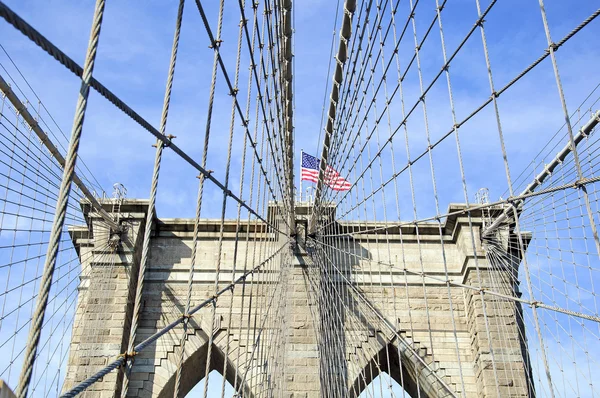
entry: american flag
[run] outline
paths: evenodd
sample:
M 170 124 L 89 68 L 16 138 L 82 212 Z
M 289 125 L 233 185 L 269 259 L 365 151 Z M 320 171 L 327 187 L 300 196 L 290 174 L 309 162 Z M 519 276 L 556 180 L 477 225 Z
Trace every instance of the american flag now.
M 320 160 L 313 156 L 302 152 L 301 169 L 301 180 L 305 180 L 314 182 L 318 182 Z M 345 191 L 350 190 L 352 184 L 339 175 L 337 171 L 330 166 L 327 166 L 324 178 L 324 183 L 332 189 L 339 191 Z

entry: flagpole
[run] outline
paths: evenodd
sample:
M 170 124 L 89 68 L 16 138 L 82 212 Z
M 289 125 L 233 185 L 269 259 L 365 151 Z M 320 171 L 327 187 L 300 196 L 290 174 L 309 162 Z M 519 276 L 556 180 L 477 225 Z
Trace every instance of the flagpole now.
M 299 184 L 300 190 L 300 201 L 302 201 L 303 184 L 302 183 L 302 174 L 301 169 L 299 174 L 300 180 L 300 186 Z M 302 150 L 301 148 L 301 152 L 300 163 L 302 169 L 303 148 Z

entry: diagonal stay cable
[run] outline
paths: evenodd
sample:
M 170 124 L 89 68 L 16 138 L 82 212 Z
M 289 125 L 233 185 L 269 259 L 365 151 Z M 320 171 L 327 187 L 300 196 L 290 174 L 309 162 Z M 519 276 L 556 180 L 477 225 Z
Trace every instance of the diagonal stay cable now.
M 164 145 L 172 150 L 184 160 L 198 171 L 239 204 L 260 220 L 266 223 L 271 227 L 280 232 L 276 227 L 270 224 L 252 208 L 230 191 L 225 189 L 225 186 L 207 170 L 203 168 L 185 152 L 169 139 L 166 135 L 162 134 L 147 121 L 130 107 L 99 81 L 92 77 L 89 85 L 142 127 L 164 143 Z M 81 77 L 83 72 L 83 68 L 56 46 L 14 12 L 0 0 L 0 16 L 59 62 L 77 76 Z
M 498 98 L 502 94 L 533 69 L 549 56 L 549 52 L 546 48 L 544 53 L 533 62 L 502 88 L 494 93 L 472 112 L 449 131 L 431 145 L 431 150 L 437 146 L 454 132 L 454 127 L 459 128 L 491 103 L 494 97 Z M 421 98 L 428 93 L 438 79 L 449 66 L 458 53 L 489 11 L 490 7 L 495 2 L 492 2 L 475 23 L 472 28 L 448 59 L 442 66 L 437 74 L 432 80 L 424 91 L 424 93 L 415 103 L 392 134 L 392 137 L 396 133 L 407 120 L 421 101 Z M 600 15 L 600 9 L 598 9 L 566 35 L 565 37 L 555 44 L 555 49 L 559 48 Z M 413 164 L 428 153 L 429 148 L 413 159 L 400 171 L 390 178 L 390 181 L 395 178 L 405 170 L 408 166 Z M 382 150 L 389 144 L 390 139 L 383 144 L 381 150 L 375 156 L 379 156 Z M 392 92 L 390 99 L 393 98 L 398 88 Z M 337 202 L 339 203 L 345 198 L 346 194 Z M 359 179 L 363 177 L 365 171 L 357 178 Z
M 462 120 L 460 121 L 430 146 L 432 150 L 453 134 L 455 128 L 459 128 L 466 123 L 491 103 L 493 102 L 493 97 L 498 97 L 506 91 L 549 56 L 547 48 L 543 54 L 510 81 L 503 87 L 487 99 Z M 600 15 L 600 9 L 598 9 L 571 31 L 562 39 L 554 45 L 556 50 L 561 47 L 586 26 Z M 382 185 L 385 186 L 395 179 L 412 165 L 428 154 L 429 147 L 414 158 L 409 161 L 404 167 L 393 175 Z M 403 120 L 392 134 L 392 137 L 397 132 L 406 121 L 410 115 L 416 108 L 420 102 L 420 98 L 407 114 Z M 381 150 L 374 156 L 377 157 L 390 142 L 388 139 L 382 146 Z M 359 204 L 338 217 L 342 218 L 356 208 Z M 441 70 L 443 71 L 450 62 L 453 56 L 450 56 L 448 62 L 445 63 Z M 367 200 L 377 192 L 372 192 L 369 196 L 363 199 L 363 201 Z M 347 195 L 346 192 L 337 203 L 341 203 Z M 425 91 L 426 93 L 434 82 L 432 82 Z M 364 175 L 365 171 L 363 171 L 362 175 L 358 177 L 357 181 Z M 321 226 L 324 228 L 331 223 Z
M 591 134 L 596 126 L 600 123 L 600 110 L 593 114 L 591 119 L 580 129 L 576 136 L 570 138 L 569 142 L 562 148 L 551 162 L 544 167 L 544 168 L 522 192 L 520 196 L 533 192 L 539 186 L 543 184 L 547 177 L 551 176 L 555 168 L 562 164 L 566 157 L 574 151 L 578 144 Z M 510 220 L 512 210 L 507 210 L 482 232 L 483 237 L 488 236 L 502 224 Z M 580 171 L 578 177 L 575 183 L 578 183 L 584 179 Z M 522 207 L 524 201 L 515 202 L 517 207 Z
M 263 261 L 250 270 L 244 273 L 233 282 L 224 287 L 214 295 L 208 298 L 190 310 L 188 316 L 192 316 L 200 310 L 213 302 L 226 292 L 231 290 L 240 283 L 244 283 L 248 277 L 258 271 L 266 264 L 276 257 L 286 247 L 288 247 L 288 243 L 284 242 L 279 248 Z M 133 358 L 132 356 L 128 356 L 123 354 L 104 368 L 84 381 L 65 393 L 61 395 L 61 398 L 75 397 L 97 381 L 112 371 L 120 367 Z M 134 347 L 133 351 L 134 355 L 138 353 L 146 348 L 185 320 L 185 316 L 182 316 L 165 327 L 147 338 L 143 341 Z
M 375 155 L 357 178 L 356 181 L 364 177 L 367 170 L 372 167 L 373 163 L 381 154 L 384 148 L 386 147 L 403 125 L 405 125 L 410 117 L 417 109 L 432 88 L 469 39 L 476 30 L 480 23 L 491 10 L 496 1 L 492 1 L 488 6 L 481 16 L 472 26 L 470 30 L 463 38 L 456 48 L 434 77 L 420 95 L 394 131 L 391 133 L 389 138 Z M 395 88 L 392 92 L 388 101 L 388 105 L 399 91 L 401 85 L 414 62 L 417 58 L 416 51 L 407 66 L 401 78 L 399 78 Z M 367 110 L 365 117 L 357 129 L 362 129 L 367 117 L 385 78 L 387 71 L 380 80 Z M 436 13 L 425 33 L 423 38 L 416 45 L 416 49 L 423 47 L 438 18 L 438 14 Z M 366 148 L 374 132 L 375 128 L 379 123 L 385 114 L 386 109 L 376 116 L 375 125 L 371 130 L 366 141 L 359 153 L 362 153 Z M 345 167 L 346 161 L 350 158 L 348 153 L 341 166 L 337 167 L 342 171 Z M 416 1 L 410 16 L 406 21 L 414 19 L 414 15 L 417 2 Z M 402 38 L 395 43 L 394 52 L 398 51 Z M 352 171 L 356 165 L 356 162 L 349 168 L 348 173 Z M 386 70 L 390 67 L 392 59 L 389 60 Z M 429 151 L 429 147 L 421 156 L 425 156 Z M 348 195 L 345 195 L 337 202 L 339 203 Z M 356 138 L 355 138 L 351 145 L 355 144 Z M 358 115 L 353 119 L 358 120 Z M 447 134 L 448 137 L 454 130 Z M 361 102 L 365 101 L 363 96 Z M 431 149 L 437 145 L 436 142 Z M 335 196 L 339 195 L 338 191 Z
M 35 311 L 33 315 L 17 391 L 18 398 L 25 398 L 27 395 L 34 367 L 42 330 L 42 326 L 46 312 L 51 286 L 59 249 L 59 243 L 65 220 L 77 158 L 89 92 L 91 79 L 96 57 L 105 4 L 104 0 L 97 0 L 95 8 L 91 32 L 85 60 L 80 92 L 77 102 L 76 111 L 69 146 L 65 160 L 65 165 L 55 211 L 51 234 L 44 266 L 43 276 L 40 282 L 40 293 L 35 306 Z
M 452 396 L 456 396 L 451 389 L 442 378 L 415 350 L 397 331 L 395 327 L 386 318 L 382 316 L 380 310 L 370 301 L 366 295 L 357 288 L 356 283 L 348 279 L 344 272 L 339 269 L 331 258 L 331 256 L 324 253 L 324 256 L 328 261 L 332 268 L 342 281 L 355 292 L 356 296 L 362 301 L 375 317 L 379 319 L 384 326 L 389 329 L 394 338 L 397 338 L 399 344 L 403 346 L 403 349 L 411 353 L 418 362 L 422 365 L 424 369 L 427 369 L 440 385 L 440 387 L 448 392 Z M 312 242 L 320 243 L 316 239 L 309 237 Z
M 269 132 L 269 127 L 267 121 L 273 118 L 271 110 L 269 108 L 269 116 L 268 116 L 265 108 L 264 99 L 261 93 L 261 80 L 258 75 L 257 66 L 254 55 L 253 47 L 251 44 L 250 36 L 247 25 L 247 20 L 244 8 L 241 0 L 238 0 L 240 11 L 241 19 L 243 22 L 244 33 L 251 63 L 252 76 L 254 77 L 257 87 L 257 91 L 259 95 L 259 103 L 267 131 L 268 142 L 272 152 L 277 153 L 273 148 L 271 136 Z M 257 20 L 257 15 L 258 3 L 253 3 L 252 7 L 255 11 L 253 14 L 253 20 L 256 27 L 256 37 L 258 41 L 258 48 L 262 49 L 265 46 L 263 40 L 261 40 L 261 32 Z M 264 76 L 268 75 L 265 65 L 263 61 L 262 50 L 261 53 L 261 61 L 258 66 Z M 269 90 L 268 84 L 265 84 L 265 93 L 267 98 L 267 102 L 271 102 L 271 98 Z M 254 147 L 255 143 L 247 132 L 247 135 L 250 140 L 250 144 Z M 248 129 L 247 125 L 248 121 L 242 117 L 242 119 L 247 131 Z M 272 162 L 276 162 L 274 158 Z
M 391 228 L 412 227 L 416 225 L 448 218 L 451 216 L 457 216 L 466 214 L 475 211 L 485 209 L 492 209 L 499 206 L 506 206 L 514 202 L 533 197 L 536 197 L 568 189 L 578 189 L 582 186 L 594 184 L 600 182 L 600 176 L 590 177 L 582 180 L 555 186 L 538 191 L 512 197 L 513 198 L 500 200 L 483 204 L 470 205 L 461 207 L 460 210 L 449 210 L 443 214 L 422 218 L 414 221 L 396 222 L 389 223 L 389 225 L 382 225 L 382 223 L 377 223 L 374 225 L 381 225 L 370 228 L 365 228 L 354 231 L 349 235 L 354 235 L 374 233 L 391 229 Z M 345 236 L 349 234 L 341 232 L 333 234 L 323 234 L 322 237 L 328 237 Z
M 349 155 L 343 161 L 343 166 L 341 158 L 347 147 L 349 150 L 355 146 L 358 137 L 356 134 L 352 142 L 350 139 L 359 118 L 360 112 L 353 112 L 355 104 L 359 110 L 365 102 L 366 96 L 361 96 L 358 102 L 359 94 L 363 92 L 362 85 L 369 86 L 374 76 L 372 73 L 365 84 L 365 75 L 367 68 L 364 67 L 368 58 L 373 58 L 372 50 L 375 43 L 369 35 L 367 46 L 367 50 L 361 61 L 361 67 L 354 86 L 354 90 L 350 102 L 346 99 L 350 94 L 349 88 L 342 95 L 342 109 L 341 116 L 337 122 L 336 130 L 340 132 L 341 137 L 338 141 L 338 145 L 335 149 L 335 156 L 330 163 L 334 168 L 342 170 Z M 361 130 L 364 124 L 377 95 L 387 75 L 387 72 L 392 64 L 393 59 L 390 59 L 380 80 L 367 109 L 365 110 L 366 114 L 357 130 Z M 405 26 L 400 37 L 396 42 L 393 52 L 397 53 L 405 32 L 412 17 L 407 18 Z M 390 19 L 385 35 L 381 41 L 386 42 L 392 23 Z M 374 63 L 377 63 L 383 53 L 380 47 L 375 57 Z M 416 56 L 414 54 L 408 65 L 404 74 L 405 75 L 411 67 Z M 381 17 L 375 20 L 375 29 L 380 30 Z M 425 42 L 431 29 L 430 27 L 421 41 L 421 45 Z M 372 130 L 365 141 L 366 146 L 375 130 Z M 354 60 L 354 68 L 356 70 L 359 54 Z M 383 113 L 377 118 L 376 125 L 379 123 L 384 114 Z M 338 153 L 341 147 L 341 143 L 345 143 L 341 154 Z M 400 78 L 397 86 L 399 86 L 404 79 Z M 368 25 L 368 15 L 364 25 Z M 347 107 L 347 117 L 343 117 Z M 435 19 L 431 22 L 430 26 L 435 23 Z M 355 114 L 354 118 L 349 117 L 351 114 Z M 416 0 L 414 7 L 420 2 Z M 360 153 L 364 151 L 365 147 L 364 145 Z M 348 138 L 344 137 L 348 131 Z M 393 96 L 391 96 L 388 103 L 392 100 Z M 350 148 L 347 145 L 351 143 Z M 361 36 L 360 41 L 363 41 Z
M 46 113 L 52 122 L 57 128 L 64 139 L 67 140 L 67 136 L 50 113 L 43 102 L 19 68 L 5 48 L 0 43 L 0 47 L 11 63 L 38 101 L 38 103 L 46 112 Z M 93 179 L 92 183 L 101 188 L 101 185 L 94 175 L 92 175 L 90 170 L 83 160 L 80 160 L 77 170 L 79 170 L 81 174 L 86 174 L 86 170 L 90 178 L 84 175 L 84 178 L 89 182 Z M 21 89 L 16 81 L 2 64 L 0 62 L 0 65 L 21 94 L 29 103 L 33 103 L 27 97 L 27 96 Z M 52 134 L 56 140 L 60 140 L 60 138 L 54 133 L 47 122 L 40 116 L 38 110 L 38 117 L 40 120 Z M 66 150 L 66 148 L 60 143 L 61 149 Z M 85 170 L 79 168 L 82 166 Z
M 40 140 L 61 166 L 64 168 L 65 163 L 65 159 L 40 126 L 25 106 L 21 102 L 5 80 L 0 76 L 0 90 L 6 94 L 6 96 L 26 122 L 36 134 Z M 91 203 L 93 207 L 97 210 L 105 221 L 114 229 L 118 229 L 117 225 L 112 219 L 110 215 L 103 209 L 101 205 L 77 174 L 78 173 L 74 172 L 73 181 Z
M 374 264 L 389 267 L 420 278 L 447 284 L 454 287 L 480 292 L 505 300 L 517 302 L 527 305 L 531 307 L 536 307 L 568 315 L 595 322 L 600 324 L 600 317 L 595 315 L 578 312 L 556 306 L 553 306 L 539 300 L 526 299 L 516 296 L 507 294 L 488 288 L 469 285 L 453 280 L 448 277 L 444 278 L 440 276 L 437 276 L 420 271 L 415 271 L 400 267 L 392 263 L 383 261 L 376 260 L 366 257 L 360 255 L 347 250 L 340 249 L 331 245 L 311 238 L 312 241 L 323 247 L 335 250 L 348 256 L 353 257 L 360 261 L 365 261 Z
M 237 95 L 238 89 L 232 83 L 218 48 L 220 44 L 218 40 L 216 40 L 209 22 L 201 2 L 196 0 L 197 7 L 203 21 L 204 26 L 212 46 L 215 48 L 215 54 L 217 58 L 219 66 L 229 90 L 230 94 L 235 100 L 236 109 L 238 114 L 242 121 L 242 124 L 254 150 L 255 156 L 259 156 L 256 150 L 255 142 L 254 146 L 249 128 L 249 122 L 244 117 L 244 113 L 237 99 Z M 280 191 L 284 192 L 279 171 L 276 176 Z M 262 159 L 258 158 L 262 174 L 267 178 L 266 172 L 262 164 Z M 268 187 L 274 200 L 276 200 L 276 196 L 272 189 L 271 185 L 269 182 Z M 272 139 L 268 140 L 272 152 L 276 153 L 275 149 L 272 146 Z M 242 15 L 242 24 L 247 25 L 245 19 Z M 277 169 L 280 170 L 276 163 L 274 157 L 273 162 Z M 259 91 L 262 105 L 262 96 Z M 221 189 L 225 190 L 224 185 Z M 267 126 L 267 135 L 269 130 Z

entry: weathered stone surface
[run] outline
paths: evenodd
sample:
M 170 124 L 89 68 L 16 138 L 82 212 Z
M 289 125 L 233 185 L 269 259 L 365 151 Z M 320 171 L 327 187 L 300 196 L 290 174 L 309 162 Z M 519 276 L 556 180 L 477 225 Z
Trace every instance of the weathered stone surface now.
M 381 372 L 386 371 L 414 397 L 419 389 L 422 397 L 447 396 L 446 386 L 452 394 L 474 397 L 530 396 L 531 385 L 527 376 L 527 351 L 516 313 L 521 309 L 515 302 L 480 293 L 482 288 L 502 289 L 509 294 L 519 294 L 510 281 L 514 271 L 490 266 L 478 237 L 481 220 L 472 214 L 471 219 L 455 215 L 442 224 L 442 238 L 437 223 L 420 224 L 418 234 L 415 228 L 381 223 L 344 222 L 331 225 L 330 237 L 321 239 L 323 244 L 336 249 L 335 280 L 331 286 L 323 283 L 320 269 L 305 252 L 307 205 L 298 203 L 299 247 L 294 250 L 284 249 L 267 268 L 249 277 L 243 289 L 241 285 L 218 298 L 214 317 L 209 304 L 190 320 L 185 347 L 181 389 L 182 397 L 202 379 L 207 362 L 249 397 L 268 387 L 274 389 L 276 396 L 295 397 L 329 396 L 340 392 L 355 397 Z M 87 214 L 93 233 L 92 242 L 79 242 L 82 267 L 91 269 L 82 279 L 65 385 L 67 390 L 125 352 L 128 341 L 147 202 L 134 200 L 123 203 L 121 220 L 128 225 L 121 249 L 111 255 L 92 255 L 105 245 L 103 225 L 95 214 Z M 176 320 L 184 313 L 192 247 L 193 219 L 157 219 L 153 232 L 136 344 Z M 215 277 L 222 288 L 286 243 L 285 237 L 259 223 L 241 224 L 236 245 L 236 221 L 226 221 L 218 273 L 216 267 L 219 254 L 219 220 L 202 220 L 191 300 L 192 307 L 215 295 Z M 182 326 L 178 326 L 136 356 L 130 380 L 129 396 L 165 397 L 173 395 L 174 380 L 181 350 Z M 91 387 L 87 396 L 119 396 L 123 372 L 113 372 Z M 270 304 L 281 312 L 277 322 L 269 318 L 259 345 L 254 323 Z M 337 339 L 325 355 L 319 344 L 332 336 Z M 275 207 L 271 205 L 268 220 L 278 223 Z M 208 360 L 208 341 L 213 333 L 213 346 Z M 269 350 L 269 345 L 286 347 L 281 350 Z M 273 300 L 272 290 L 278 287 L 277 300 Z M 367 300 L 378 313 L 364 306 Z M 250 298 L 253 306 L 248 318 Z

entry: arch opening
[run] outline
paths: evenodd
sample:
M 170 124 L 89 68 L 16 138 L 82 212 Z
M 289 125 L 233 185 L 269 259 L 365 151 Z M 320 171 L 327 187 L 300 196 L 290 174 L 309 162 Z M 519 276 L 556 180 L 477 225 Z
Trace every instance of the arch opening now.
M 375 398 L 397 398 L 412 397 L 390 374 L 382 370 L 364 389 L 358 398 L 366 398 L 370 397 Z
M 212 370 L 209 375 L 208 390 L 208 397 L 232 397 L 235 393 L 234 387 L 222 376 L 220 372 L 216 370 Z M 199 398 L 204 396 L 204 390 L 205 378 L 202 378 L 186 395 L 187 398 Z M 223 391 L 223 381 L 225 384 L 225 388 Z
M 223 379 L 225 379 L 225 392 L 224 396 L 230 397 L 234 395 L 235 391 L 234 386 L 242 386 L 241 391 L 244 397 L 252 397 L 252 393 L 248 389 L 248 385 L 242 381 L 240 373 L 236 371 L 235 363 L 229 358 L 225 358 L 221 350 L 217 346 L 213 345 L 211 352 L 209 379 L 208 387 L 209 391 L 208 396 L 221 397 Z M 203 396 L 208 343 L 206 341 L 190 355 L 186 357 L 182 365 L 182 372 L 180 390 L 180 396 L 199 397 Z M 175 381 L 175 371 L 161 389 L 158 395 L 159 398 L 169 398 L 173 396 Z M 227 361 L 226 374 L 222 374 L 225 360 Z
M 375 354 L 355 378 L 349 389 L 351 397 L 390 397 L 410 397 L 433 398 L 437 396 L 434 391 L 431 384 L 426 380 L 425 376 L 420 370 L 418 364 L 413 363 L 410 358 L 404 356 L 394 343 L 389 343 L 386 348 L 385 344 L 376 355 Z M 376 391 L 378 395 L 373 395 L 373 387 L 377 387 Z

